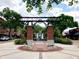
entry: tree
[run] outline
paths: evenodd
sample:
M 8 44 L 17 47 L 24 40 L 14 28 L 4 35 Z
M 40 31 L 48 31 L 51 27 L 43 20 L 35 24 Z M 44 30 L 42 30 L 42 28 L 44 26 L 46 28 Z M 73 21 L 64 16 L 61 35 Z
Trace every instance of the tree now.
M 4 18 L 7 20 L 3 22 L 2 25 L 3 27 L 8 28 L 10 29 L 9 34 L 11 38 L 11 29 L 14 28 L 12 29 L 17 29 L 18 26 L 23 27 L 23 23 L 19 21 L 21 20 L 20 19 L 21 15 L 14 11 L 9 9 L 10 8 L 4 8 L 2 12 L 0 12 L 0 15 L 4 17 Z
M 39 25 L 35 25 L 34 27 L 34 31 L 37 33 L 40 32 L 44 32 L 45 30 L 45 28 L 44 28 Z
M 64 1 L 65 0 L 23 0 L 23 2 L 26 2 L 26 9 L 29 13 L 34 7 L 37 8 L 38 8 L 38 12 L 39 14 L 42 13 L 42 5 L 46 2 L 44 1 L 48 1 L 47 4 L 48 2 L 47 9 L 50 9 L 52 7 L 52 3 L 54 3 L 58 4 Z M 78 3 L 78 0 L 68 0 L 66 1 L 70 1 L 69 4 L 71 7 L 74 3 Z
M 55 34 L 57 34 L 54 36 L 61 36 L 63 30 L 67 28 L 68 27 L 72 27 L 70 28 L 74 27 L 78 27 L 78 23 L 75 21 L 74 20 L 72 16 L 69 16 L 67 15 L 62 14 L 58 17 L 60 18 L 59 21 L 55 22 L 50 22 L 53 26 L 55 30 Z M 48 20 L 53 20 L 49 18 Z

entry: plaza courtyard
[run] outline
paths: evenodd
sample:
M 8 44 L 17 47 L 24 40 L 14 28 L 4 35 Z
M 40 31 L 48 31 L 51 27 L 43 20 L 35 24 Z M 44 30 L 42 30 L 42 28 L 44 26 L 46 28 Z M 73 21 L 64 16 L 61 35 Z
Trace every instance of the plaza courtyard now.
M 0 59 L 79 59 L 79 0 L 61 0 L 0 0 Z
M 18 47 L 23 46 L 25 45 L 15 45 L 13 41 L 2 43 L 0 45 L 0 59 L 79 59 L 79 40 L 75 40 L 74 42 L 73 40 L 73 45 L 67 45 L 55 43 L 55 46 L 62 47 L 63 49 L 59 51 L 54 51 L 48 52 L 50 51 L 46 52 L 41 52 L 27 51 L 23 51 L 18 49 Z

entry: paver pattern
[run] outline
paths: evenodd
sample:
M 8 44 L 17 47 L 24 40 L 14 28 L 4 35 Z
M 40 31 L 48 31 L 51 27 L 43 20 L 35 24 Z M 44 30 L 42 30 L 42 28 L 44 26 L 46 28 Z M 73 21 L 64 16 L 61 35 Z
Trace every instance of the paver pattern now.
M 13 40 L 12 42 L 8 42 L 1 44 L 0 45 L 0 59 L 79 59 L 79 45 L 77 44 L 69 45 L 59 44 L 55 43 L 55 46 L 61 47 L 64 49 L 59 51 L 45 52 L 38 52 L 26 51 L 22 51 L 17 48 L 24 45 L 14 45 Z M 79 43 L 78 40 L 77 42 Z M 73 42 L 74 42 L 74 41 L 73 40 Z
M 59 51 L 63 49 L 63 48 L 53 45 L 52 46 L 47 44 L 49 43 L 45 41 L 40 41 L 36 42 L 38 41 L 33 41 L 31 46 L 27 45 L 23 46 L 19 46 L 21 47 L 17 48 L 23 51 L 27 51 L 38 52 L 46 52 Z

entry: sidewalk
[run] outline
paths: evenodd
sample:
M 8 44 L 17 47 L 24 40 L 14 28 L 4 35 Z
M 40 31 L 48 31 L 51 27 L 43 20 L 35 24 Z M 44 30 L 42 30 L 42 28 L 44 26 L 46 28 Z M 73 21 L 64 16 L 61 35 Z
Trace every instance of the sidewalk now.
M 12 42 L 7 42 L 9 43 L 0 44 L 0 59 L 79 59 L 79 49 L 77 45 L 69 45 L 55 44 L 55 45 L 63 48 L 64 49 L 60 51 L 46 52 L 35 52 L 23 51 L 16 49 L 20 46 L 22 45 L 14 45 L 14 43 Z

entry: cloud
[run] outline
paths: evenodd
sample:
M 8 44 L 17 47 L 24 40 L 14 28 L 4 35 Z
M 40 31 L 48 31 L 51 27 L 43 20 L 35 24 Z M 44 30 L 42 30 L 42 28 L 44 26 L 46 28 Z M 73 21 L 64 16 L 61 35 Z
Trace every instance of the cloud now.
M 74 11 L 67 12 L 63 12 L 63 14 L 67 15 L 72 16 L 74 17 L 74 21 L 78 21 L 79 24 L 79 11 L 74 10 Z
M 53 8 L 52 10 L 48 11 L 48 14 L 52 14 L 50 15 L 48 16 L 60 16 L 58 15 L 62 14 L 62 9 L 60 8 Z
M 15 6 L 15 4 L 11 2 L 13 1 L 10 0 L 0 0 L 0 6 Z
M 73 16 L 74 17 L 74 21 L 78 21 L 79 23 L 79 3 L 75 4 L 74 4 L 71 6 L 69 6 L 67 1 L 62 2 L 59 7 L 60 8 L 62 8 L 62 13 L 66 15 Z M 71 0 L 69 0 L 69 1 L 70 1 Z M 64 4 L 65 4 L 65 5 L 64 6 Z
M 36 8 L 34 8 L 29 14 L 26 10 L 26 6 L 25 3 L 22 2 L 22 0 L 0 0 L 0 11 L 4 9 L 6 7 L 8 7 L 13 10 L 19 13 L 23 16 L 29 16 L 27 17 L 32 16 L 32 17 L 35 16 L 44 16 L 42 17 L 46 16 L 50 17 L 51 16 L 58 16 L 63 13 L 64 14 L 68 15 L 73 16 L 75 20 L 79 21 L 78 18 L 79 20 L 78 16 L 79 18 L 79 4 L 75 4 L 72 6 L 68 6 L 68 2 L 65 1 L 58 5 L 55 5 L 51 10 L 47 11 L 46 7 L 47 3 L 48 0 L 46 0 L 46 4 L 45 2 L 42 7 L 43 11 L 43 13 L 39 15 Z
M 63 13 L 71 16 L 78 17 L 79 17 L 79 11 L 72 11 L 70 12 L 65 12 Z

